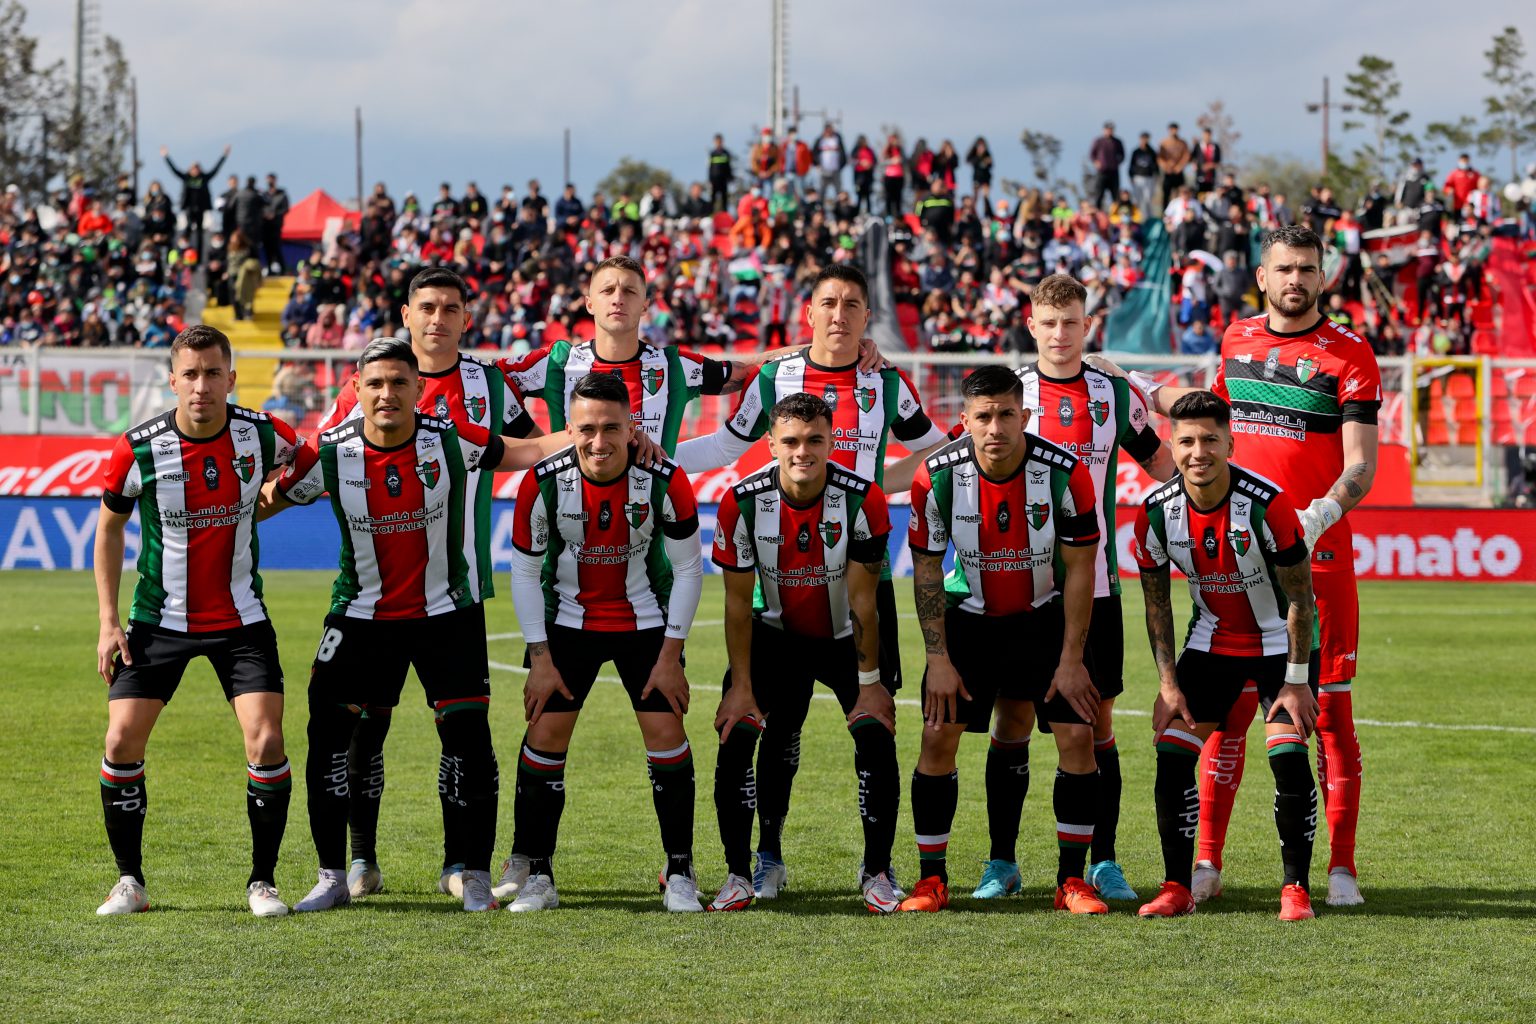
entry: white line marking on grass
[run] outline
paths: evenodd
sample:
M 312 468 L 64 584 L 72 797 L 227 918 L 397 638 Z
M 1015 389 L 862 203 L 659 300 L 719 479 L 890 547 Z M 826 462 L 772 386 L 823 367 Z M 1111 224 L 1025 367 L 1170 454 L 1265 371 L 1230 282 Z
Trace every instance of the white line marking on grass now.
M 1529 735 L 1536 735 L 1536 727 L 1509 726 L 1485 724 L 1457 724 L 1409 721 L 1390 721 L 1358 718 L 1354 720 L 1357 726 L 1454 731 L 1486 732 Z M 1151 711 L 1116 707 L 1115 715 L 1119 717 L 1151 718 Z M 526 675 L 527 670 L 521 666 L 492 661 L 488 665 L 492 669 Z M 691 691 L 720 692 L 722 687 L 706 684 L 690 684 Z M 903 698 L 893 700 L 897 706 L 920 707 L 922 703 L 917 699 Z M 834 694 L 816 691 L 812 699 L 836 701 Z M 616 676 L 598 675 L 597 681 L 617 684 L 622 681 Z

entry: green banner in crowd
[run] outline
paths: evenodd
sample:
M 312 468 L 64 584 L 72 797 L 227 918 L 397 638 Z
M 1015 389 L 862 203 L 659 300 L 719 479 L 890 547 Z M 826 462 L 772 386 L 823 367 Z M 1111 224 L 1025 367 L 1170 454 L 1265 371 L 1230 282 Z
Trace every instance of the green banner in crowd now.
M 1106 326 L 1105 350 L 1124 351 L 1153 354 L 1170 353 L 1171 281 L 1169 274 L 1171 257 L 1169 236 L 1161 220 L 1155 220 L 1147 227 L 1141 270 L 1144 278 L 1126 295 L 1124 300 L 1109 316 Z

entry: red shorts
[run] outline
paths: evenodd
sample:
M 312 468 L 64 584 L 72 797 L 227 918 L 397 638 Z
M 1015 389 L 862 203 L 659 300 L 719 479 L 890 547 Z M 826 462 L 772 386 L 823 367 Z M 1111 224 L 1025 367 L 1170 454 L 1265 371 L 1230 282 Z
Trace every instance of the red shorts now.
M 1350 681 L 1356 676 L 1359 629 L 1359 610 L 1356 580 L 1352 570 L 1313 572 L 1312 578 L 1319 618 L 1321 657 L 1320 685 Z

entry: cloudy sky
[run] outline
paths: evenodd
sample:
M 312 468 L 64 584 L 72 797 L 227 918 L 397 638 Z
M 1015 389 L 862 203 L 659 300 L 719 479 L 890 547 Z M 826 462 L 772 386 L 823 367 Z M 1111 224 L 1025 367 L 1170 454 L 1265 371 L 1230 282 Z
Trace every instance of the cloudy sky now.
M 99 0 L 103 30 L 122 41 L 138 78 L 144 175 L 164 174 L 157 150 L 163 142 L 178 160 L 213 159 L 227 142 L 235 149 L 226 171 L 261 174 L 274 169 L 297 196 L 320 185 L 344 200 L 354 194 L 353 108 L 364 108 L 364 175 L 399 192 L 474 179 L 488 192 L 538 176 L 550 187 L 561 176 L 562 129 L 572 130 L 573 176 L 584 193 L 625 154 L 663 165 L 686 180 L 702 177 L 710 133 L 721 130 L 738 156 L 766 117 L 770 58 L 769 0 L 660 0 L 622 4 L 592 0 L 265 0 L 244 4 L 198 0 Z M 922 3 L 912 0 L 821 0 L 792 4 L 789 69 L 804 108 L 842 115 L 845 137 L 899 123 L 908 138 L 952 139 L 962 151 L 977 134 L 990 138 L 1003 176 L 1024 176 L 1029 165 L 1018 136 L 1025 127 L 1055 134 L 1065 143 L 1061 171 L 1070 173 L 1106 117 L 1116 121 L 1129 146 L 1142 127 L 1158 135 L 1171 117 L 1190 127 L 1211 100 L 1222 98 L 1242 135 L 1240 153 L 1286 153 L 1317 160 L 1320 120 L 1303 108 L 1330 74 L 1336 98 L 1362 51 L 1394 59 L 1416 124 L 1481 111 L 1483 52 L 1503 25 L 1518 24 L 1536 50 L 1529 0 L 1485 0 L 1451 12 L 1440 3 L 1344 4 L 1299 0 L 1287 5 L 1108 0 L 1087 8 L 998 0 Z M 45 57 L 72 55 L 73 2 L 24 0 Z

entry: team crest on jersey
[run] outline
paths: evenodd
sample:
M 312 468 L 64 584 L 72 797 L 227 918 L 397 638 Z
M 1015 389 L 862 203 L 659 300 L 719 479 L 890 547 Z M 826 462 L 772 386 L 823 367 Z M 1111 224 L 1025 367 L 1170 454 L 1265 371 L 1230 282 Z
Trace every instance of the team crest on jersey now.
M 819 532 L 826 547 L 835 547 L 842 537 L 843 529 L 843 523 L 836 521 L 821 521 L 819 525 Z
M 1069 396 L 1062 396 L 1057 411 L 1060 424 L 1064 427 L 1071 425 L 1075 415 L 1072 403 Z
M 450 418 L 449 405 L 445 394 L 437 394 L 434 410 L 435 415 L 439 418 L 446 419 Z
M 1316 373 L 1319 366 L 1318 361 L 1308 356 L 1304 356 L 1297 360 L 1295 368 L 1299 383 L 1306 384 Z
M 857 403 L 861 411 L 867 413 L 872 409 L 875 402 L 876 394 L 874 388 L 870 387 L 857 387 L 854 391 L 854 395 Z
M 1252 533 L 1246 529 L 1232 529 L 1227 532 L 1227 537 L 1235 552 L 1240 556 L 1245 555 L 1251 547 Z
M 219 485 L 220 475 L 216 460 L 213 456 L 205 456 L 203 474 L 208 491 L 216 491 Z
M 598 516 L 598 523 L 599 529 L 606 530 L 612 525 L 612 513 L 611 502 L 607 499 L 603 499 L 600 504 Z
M 829 383 L 825 386 L 822 398 L 829 408 L 829 410 L 835 412 L 838 404 L 838 394 L 834 385 Z
M 797 549 L 804 554 L 810 550 L 810 527 L 808 523 L 802 523 L 797 534 L 796 543 Z
M 416 466 L 416 473 L 426 487 L 431 488 L 436 486 L 441 474 L 441 466 L 439 460 L 434 460 L 420 462 Z
M 1008 501 L 1004 499 L 998 506 L 995 517 L 996 524 L 999 532 L 1005 533 L 1009 532 L 1011 521 L 1011 516 Z
M 1266 359 L 1263 372 L 1265 379 L 1269 380 L 1273 380 L 1278 370 L 1280 359 L 1280 351 L 1278 347 L 1274 347 L 1269 350 Z
M 255 466 L 255 457 L 253 453 L 247 453 L 232 460 L 233 467 L 243 482 L 249 483 L 254 474 Z
M 655 395 L 662 386 L 665 380 L 665 370 L 658 366 L 649 366 L 642 369 L 640 373 L 640 380 L 647 394 Z
M 482 420 L 486 411 L 486 399 L 482 396 L 471 396 L 466 403 L 466 410 L 474 421 L 478 422 Z
M 1205 552 L 1209 558 L 1214 559 L 1217 557 L 1218 549 L 1218 543 L 1215 528 L 1212 526 L 1207 526 L 1204 531 L 1202 542 Z
M 1093 422 L 1097 425 L 1101 426 L 1106 422 L 1109 412 L 1109 406 L 1106 401 L 1098 400 L 1090 400 L 1088 404 L 1088 410 Z
M 1049 517 L 1049 505 L 1043 502 L 1038 503 L 1030 503 L 1026 505 L 1026 516 L 1032 528 L 1038 531 L 1043 528 Z
M 390 497 L 400 497 L 402 492 L 402 479 L 398 469 L 393 463 L 386 467 L 385 478 L 386 489 Z
M 638 529 L 647 521 L 650 511 L 648 502 L 634 502 L 624 504 L 624 511 L 626 518 L 632 527 Z

